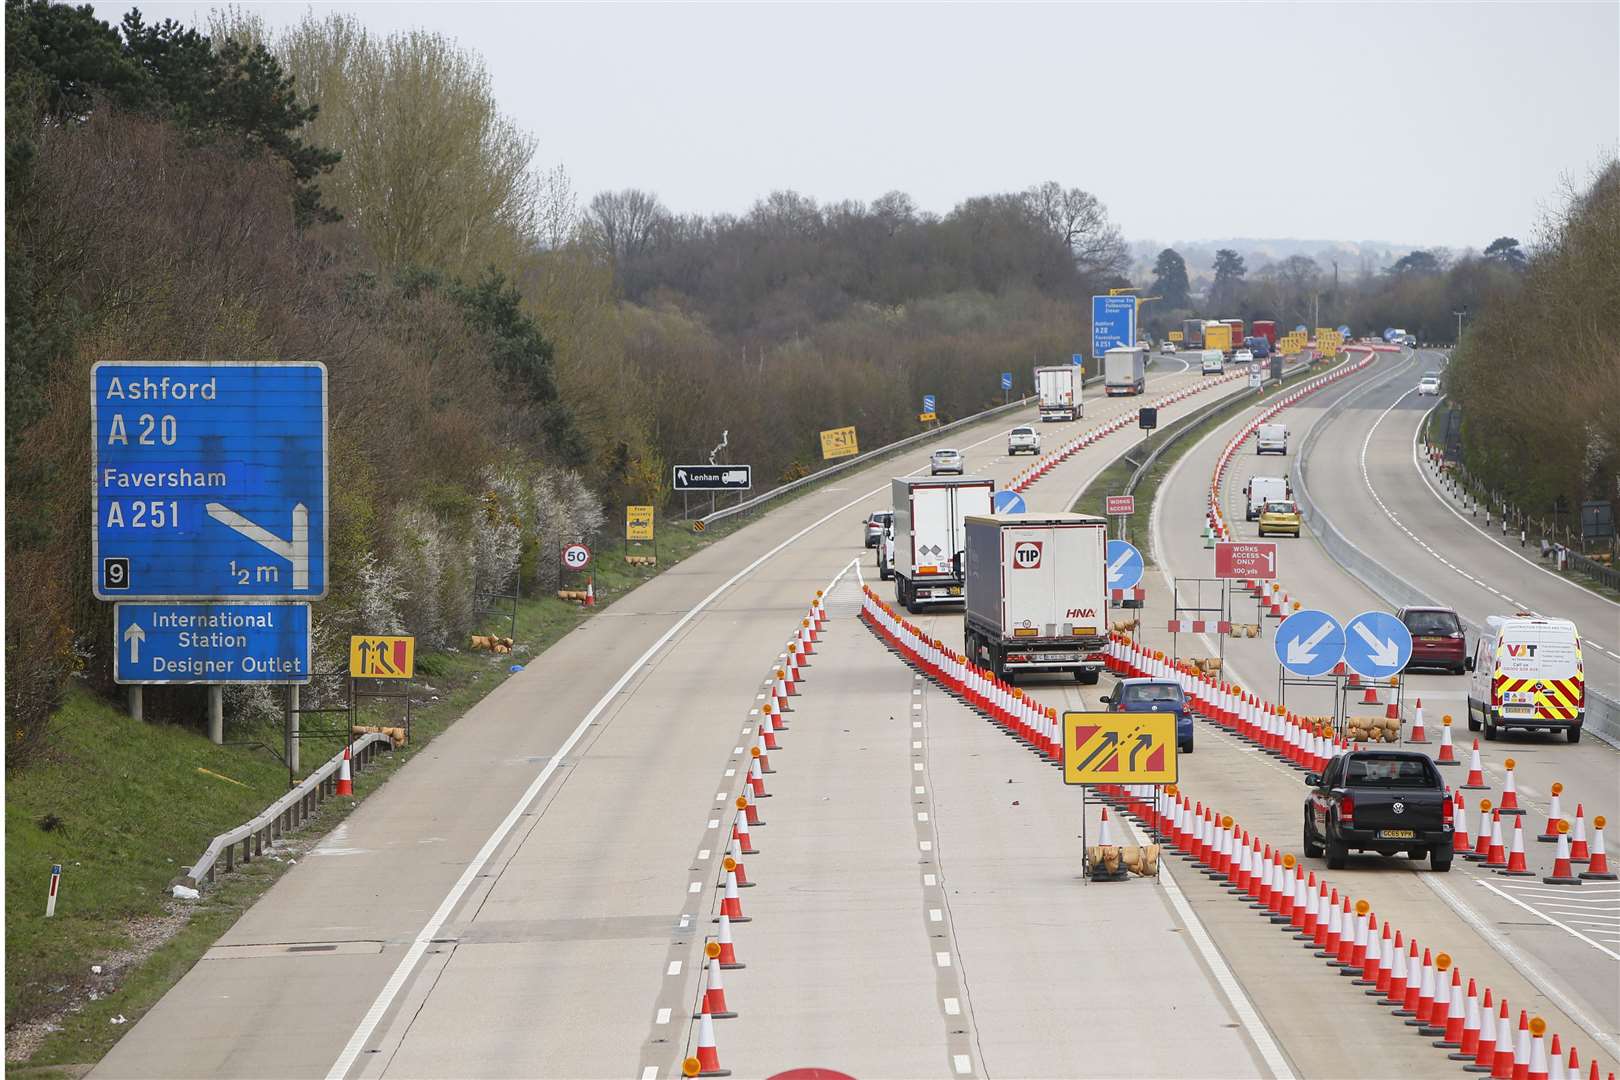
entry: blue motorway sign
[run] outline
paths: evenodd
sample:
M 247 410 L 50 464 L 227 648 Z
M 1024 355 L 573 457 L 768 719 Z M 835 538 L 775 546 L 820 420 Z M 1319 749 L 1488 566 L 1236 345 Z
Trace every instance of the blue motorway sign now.
M 1129 295 L 1112 296 L 1093 296 L 1092 320 L 1093 344 L 1093 357 L 1101 359 L 1109 348 L 1134 345 L 1136 341 L 1136 297 Z
M 115 605 L 115 681 L 123 684 L 180 683 L 308 683 L 311 669 L 312 629 L 309 604 L 215 604 L 119 603 Z
M 1351 339 L 1351 331 L 1349 325 L 1341 325 L 1335 329 L 1337 329 L 1337 331 L 1342 338 L 1347 341 Z
M 1303 609 L 1288 616 L 1279 626 L 1274 639 L 1274 650 L 1280 664 L 1293 674 L 1309 677 L 1319 676 L 1330 672 L 1344 657 L 1345 633 L 1343 627 L 1328 612 L 1312 609 Z
M 1139 550 L 1124 540 L 1113 539 L 1107 541 L 1105 557 L 1107 565 L 1107 584 L 1109 589 L 1132 589 L 1141 582 L 1144 572 L 1144 560 Z
M 998 513 L 1024 513 L 1027 509 L 1026 502 L 1019 493 L 1011 491 L 998 491 L 993 494 L 993 512 Z
M 1000 379 L 1002 391 L 1010 391 L 1013 386 L 1013 376 L 1012 372 L 1003 372 Z
M 109 362 L 93 368 L 93 591 L 102 600 L 170 599 L 177 600 L 321 599 L 327 591 L 327 379 L 324 364 L 301 362 Z
M 926 413 L 932 413 L 936 411 L 936 396 L 931 394 L 924 394 L 922 400 L 922 411 Z
M 1393 615 L 1379 611 L 1369 611 L 1357 615 L 1345 624 L 1345 661 L 1352 670 L 1367 678 L 1383 678 L 1397 673 L 1405 667 L 1412 654 L 1413 643 L 1411 633 L 1402 622 Z
M 1072 366 L 1082 366 L 1085 358 L 1083 354 L 1072 354 L 1071 361 Z

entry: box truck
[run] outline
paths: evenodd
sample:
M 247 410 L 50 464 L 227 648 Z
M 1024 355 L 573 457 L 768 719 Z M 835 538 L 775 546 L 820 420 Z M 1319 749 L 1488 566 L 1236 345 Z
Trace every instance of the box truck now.
M 1232 351 L 1234 347 L 1231 337 L 1231 327 L 1223 323 L 1206 323 L 1204 329 L 1204 350 L 1219 350 L 1224 353 Z
M 1199 349 L 1203 347 L 1204 321 L 1197 319 L 1188 319 L 1183 321 L 1182 329 L 1184 337 L 1180 346 L 1184 349 Z
M 1145 371 L 1147 359 L 1146 350 L 1139 348 L 1113 347 L 1106 352 L 1104 358 L 1104 376 L 1105 392 L 1106 396 L 1125 395 L 1139 395 L 1145 392 Z
M 1240 319 L 1224 319 L 1220 320 L 1230 328 L 1230 343 L 1227 347 L 1228 353 L 1241 347 L 1245 335 L 1244 322 Z
M 895 577 L 897 602 L 915 614 L 924 606 L 961 603 L 963 598 L 964 521 L 968 515 L 985 515 L 993 512 L 994 482 L 988 478 L 895 478 L 892 482 L 894 549 L 890 567 Z
M 1034 514 L 985 514 L 967 517 L 965 653 L 1009 682 L 1017 672 L 1072 672 L 1081 683 L 1095 684 L 1103 670 L 1107 637 L 1106 518 L 1068 513 Z
M 1082 384 L 1082 368 L 1076 365 L 1034 368 L 1035 383 L 1039 400 L 1039 413 L 1042 421 L 1073 421 L 1083 416 Z
M 1255 320 L 1252 326 L 1252 336 L 1266 339 L 1268 346 L 1268 353 L 1276 351 L 1278 336 L 1277 323 L 1273 320 Z

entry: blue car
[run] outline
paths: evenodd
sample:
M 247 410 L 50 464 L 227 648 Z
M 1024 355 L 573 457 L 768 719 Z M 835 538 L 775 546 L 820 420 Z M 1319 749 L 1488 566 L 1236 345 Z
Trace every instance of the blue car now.
M 1181 753 L 1192 753 L 1194 748 L 1193 720 L 1187 711 L 1183 691 L 1176 682 L 1147 678 L 1131 678 L 1120 681 L 1111 695 L 1105 695 L 1102 700 L 1111 712 L 1171 712 L 1175 713 L 1178 748 Z

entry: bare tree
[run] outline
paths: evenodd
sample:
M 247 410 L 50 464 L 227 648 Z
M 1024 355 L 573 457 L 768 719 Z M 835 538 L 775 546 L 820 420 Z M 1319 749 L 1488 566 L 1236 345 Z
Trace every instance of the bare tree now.
M 1067 246 L 1082 274 L 1097 275 L 1122 272 L 1128 261 L 1128 248 L 1118 228 L 1108 221 L 1106 208 L 1095 196 L 1079 188 L 1064 188 L 1055 180 L 1028 188 L 1023 196 L 1026 206 L 1039 223 Z
M 653 193 L 630 187 L 617 192 L 601 192 L 592 199 L 585 215 L 584 228 L 587 239 L 620 268 L 647 254 L 651 250 L 658 231 L 671 221 L 669 212 Z
M 580 213 L 577 197 L 566 169 L 561 163 L 539 175 L 536 217 L 539 241 L 548 249 L 556 250 L 575 238 L 580 223 Z

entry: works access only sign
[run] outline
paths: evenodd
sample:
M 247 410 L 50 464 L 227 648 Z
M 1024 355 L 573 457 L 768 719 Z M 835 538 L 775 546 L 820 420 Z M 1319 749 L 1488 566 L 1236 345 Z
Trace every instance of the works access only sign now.
M 1271 579 L 1277 576 L 1276 544 L 1271 542 L 1230 542 L 1222 541 L 1215 544 L 1215 577 L 1230 579 Z
M 1177 747 L 1174 712 L 1064 712 L 1064 779 L 1067 784 L 1169 784 L 1177 781 Z
M 93 592 L 102 600 L 316 600 L 326 595 L 328 494 L 327 373 L 323 364 L 298 362 L 112 362 L 96 364 L 92 373 Z

